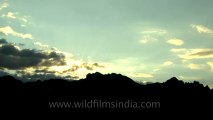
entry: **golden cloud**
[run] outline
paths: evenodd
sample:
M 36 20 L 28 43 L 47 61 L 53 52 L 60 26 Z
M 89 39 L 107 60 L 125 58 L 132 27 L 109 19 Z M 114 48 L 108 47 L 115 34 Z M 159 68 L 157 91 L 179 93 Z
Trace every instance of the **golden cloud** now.
M 178 57 L 182 58 L 186 60 L 195 59 L 202 59 L 209 58 L 213 58 L 213 49 L 208 48 L 205 48 L 201 49 L 171 49 L 170 51 L 177 54 L 178 56 Z
M 146 30 L 141 32 L 141 34 L 155 34 L 162 35 L 167 33 L 167 31 L 162 29 L 149 29 L 151 30 Z
M 16 17 L 14 13 L 12 12 L 8 12 L 7 14 L 3 14 L 2 17 L 8 17 L 6 18 L 16 19 Z
M 180 46 L 184 44 L 184 41 L 180 39 L 174 38 L 169 40 L 166 42 L 172 45 L 179 46 Z
M 188 68 L 194 70 L 196 70 L 203 69 L 204 65 L 200 64 L 196 64 L 190 63 L 191 64 L 187 65 Z
M 206 63 L 210 66 L 212 73 L 213 71 L 213 61 L 209 62 Z
M 4 2 L 0 3 L 0 10 L 4 9 L 2 8 L 7 8 L 9 5 L 6 1 L 2 1 Z
M 8 26 L 0 28 L 0 33 L 2 33 L 6 35 L 12 35 L 20 38 L 27 39 L 33 39 L 32 35 L 31 34 L 27 34 L 19 33 L 13 30 L 10 26 Z
M 36 45 L 43 48 L 48 48 L 49 46 L 45 44 L 43 44 L 39 42 L 34 42 L 34 45 Z
M 171 61 L 166 61 L 161 65 L 164 66 L 169 66 L 175 64 Z
M 23 23 L 27 23 L 28 22 L 27 18 L 30 16 L 19 16 L 19 13 L 17 12 L 13 13 L 15 12 L 7 12 L 7 13 L 2 15 L 1 17 L 4 18 L 16 19 L 22 22 Z M 23 26 L 25 25 L 20 25 Z
M 198 25 L 192 24 L 191 27 L 195 29 L 196 29 L 197 32 L 202 33 L 213 34 L 213 30 L 208 28 L 208 27 L 202 25 Z

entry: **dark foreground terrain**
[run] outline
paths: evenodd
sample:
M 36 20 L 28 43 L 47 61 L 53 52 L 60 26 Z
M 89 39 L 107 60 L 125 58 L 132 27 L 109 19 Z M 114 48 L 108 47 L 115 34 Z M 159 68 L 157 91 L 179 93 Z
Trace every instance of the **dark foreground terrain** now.
M 120 113 L 127 114 L 131 113 L 138 114 L 144 114 L 149 113 L 153 114 L 158 113 L 162 114 L 173 113 L 181 114 L 184 113 L 188 114 L 192 112 L 193 114 L 206 113 L 212 110 L 213 91 L 208 86 L 204 86 L 198 82 L 189 83 L 185 83 L 174 77 L 163 83 L 156 83 L 145 85 L 139 84 L 127 77 L 119 74 L 111 74 L 103 75 L 100 73 L 95 73 L 93 74 L 88 74 L 87 78 L 77 81 L 70 81 L 54 79 L 43 81 L 30 82 L 24 83 L 10 76 L 0 77 L 0 87 L 1 109 L 2 111 L 11 113 L 16 112 L 26 113 L 27 112 L 59 113 L 64 112 L 72 114 L 73 113 Z

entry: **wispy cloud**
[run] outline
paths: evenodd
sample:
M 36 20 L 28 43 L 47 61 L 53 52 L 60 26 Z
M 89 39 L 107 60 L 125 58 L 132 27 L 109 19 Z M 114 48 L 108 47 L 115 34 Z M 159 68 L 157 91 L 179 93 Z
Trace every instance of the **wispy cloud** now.
M 166 61 L 161 65 L 165 67 L 166 66 L 174 65 L 175 64 L 171 61 Z
M 195 59 L 202 59 L 209 58 L 213 58 L 213 49 L 209 48 L 197 49 L 187 49 L 183 48 L 185 49 L 171 49 L 171 52 L 175 53 L 179 57 L 186 60 Z
M 180 39 L 174 38 L 169 40 L 166 42 L 172 45 L 179 46 L 180 46 L 184 44 L 184 41 Z
M 201 25 L 192 24 L 191 27 L 195 29 L 197 32 L 202 33 L 213 34 L 213 30 L 205 26 Z
M 6 18 L 16 19 L 16 17 L 14 13 L 12 12 L 8 12 L 7 14 L 3 14 L 2 17 L 8 17 Z
M 145 44 L 153 42 L 157 42 L 158 40 L 158 39 L 149 35 L 143 35 L 141 40 L 139 42 L 143 44 Z
M 7 8 L 9 5 L 6 0 L 4 0 L 4 1 L 0 3 L 0 10 L 4 9 L 2 8 Z
M 163 35 L 167 33 L 167 31 L 162 29 L 151 29 L 143 31 L 142 30 L 141 34 L 154 34 Z
M 167 31 L 162 29 L 147 29 L 149 30 L 145 30 L 141 32 L 140 31 L 141 35 L 142 35 L 140 40 L 138 41 L 142 44 L 146 44 L 148 43 L 157 42 L 158 41 L 158 37 L 163 35 L 167 34 Z
M 34 42 L 34 45 L 36 45 L 43 48 L 48 48 L 49 46 L 45 44 L 43 44 L 40 42 Z
M 28 23 L 28 22 L 27 18 L 30 16 L 22 16 L 18 14 L 20 13 L 16 12 L 7 12 L 6 14 L 2 14 L 2 16 L 0 17 L 5 18 L 14 19 L 18 20 L 23 23 Z
M 2 33 L 6 35 L 12 35 L 20 38 L 27 39 L 33 39 L 32 35 L 31 34 L 27 34 L 19 33 L 13 30 L 10 26 L 5 26 L 7 27 L 1 27 L 0 29 L 0 33 Z
M 206 63 L 210 66 L 212 73 L 213 71 L 213 61 L 209 62 Z
M 60 72 L 63 72 L 61 73 L 72 72 L 76 72 L 83 69 L 85 70 L 94 71 L 92 70 L 97 70 L 97 68 L 105 68 L 105 66 L 101 64 L 97 63 L 91 63 L 85 62 L 81 62 L 77 64 L 76 63 L 72 64 L 70 68 L 66 70 Z
M 152 74 L 153 73 L 157 72 L 165 68 L 172 67 L 176 64 L 175 63 L 171 61 L 166 61 L 164 62 L 156 67 L 156 68 L 152 70 Z

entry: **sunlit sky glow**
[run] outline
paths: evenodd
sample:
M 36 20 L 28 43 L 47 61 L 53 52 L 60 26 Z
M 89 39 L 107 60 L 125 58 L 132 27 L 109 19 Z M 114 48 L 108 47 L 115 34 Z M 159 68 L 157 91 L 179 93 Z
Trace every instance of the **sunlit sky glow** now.
M 53 77 L 71 78 L 74 79 L 84 78 L 87 73 L 92 73 L 98 71 L 104 73 L 121 73 L 138 81 L 161 82 L 166 80 L 174 76 L 186 81 L 191 81 L 196 80 L 213 87 L 213 27 L 212 0 L 116 0 L 1 0 L 0 5 L 0 62 L 0 76 L 9 73 L 24 79 L 47 79 Z

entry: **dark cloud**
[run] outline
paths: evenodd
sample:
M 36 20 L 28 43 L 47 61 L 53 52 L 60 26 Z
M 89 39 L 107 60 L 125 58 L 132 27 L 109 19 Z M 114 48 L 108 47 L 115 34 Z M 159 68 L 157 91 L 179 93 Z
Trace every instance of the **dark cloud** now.
M 213 49 L 211 50 L 207 50 L 199 52 L 192 54 L 190 55 L 193 56 L 197 56 L 195 55 L 201 56 L 205 56 L 212 55 L 213 53 Z
M 19 51 L 14 45 L 10 44 L 6 45 L 4 45 L 0 47 L 0 54 L 2 54 L 10 56 L 14 56 L 18 55 Z
M 0 62 L 0 66 L 3 67 L 10 69 L 19 69 L 27 67 L 30 67 L 38 65 L 41 61 L 40 59 L 34 58 L 28 58 L 30 57 L 26 58 L 17 56 L 13 56 L 0 54 L 0 59 L 1 57 Z
M 72 65 L 70 69 L 63 71 L 63 73 L 70 72 L 68 71 L 73 72 L 74 72 L 78 70 L 79 68 L 80 70 L 80 66 L 73 64 L 75 65 Z
M 44 51 L 40 51 L 33 49 L 20 49 L 15 46 L 16 45 L 10 44 L 3 44 L 0 48 L 0 67 L 6 68 L 9 69 L 22 69 L 28 67 L 39 67 L 43 66 L 47 67 L 49 66 L 64 65 L 66 64 L 65 59 L 65 55 L 64 55 L 61 53 L 57 53 L 54 51 L 48 52 Z M 3 41 L 2 39 L 2 43 L 5 43 L 4 39 Z
M 79 64 L 75 64 L 71 65 L 69 69 L 63 71 L 59 71 L 52 69 L 49 68 L 52 66 L 63 66 L 67 65 L 66 60 L 66 56 L 62 52 L 58 52 L 58 50 L 56 49 L 41 50 L 33 49 L 25 49 L 19 48 L 18 44 L 10 43 L 9 43 L 4 39 L 0 39 L 0 71 L 5 71 L 0 74 L 0 75 L 4 75 L 6 74 L 5 70 L 12 71 L 10 70 L 15 70 L 16 74 L 13 75 L 16 77 L 24 80 L 28 80 L 47 79 L 54 78 L 73 79 L 77 79 L 80 77 L 75 73 L 80 69 L 85 69 L 90 71 L 94 70 L 98 68 L 104 68 L 104 66 L 99 64 L 100 63 L 94 63 L 82 62 Z
M 102 65 L 98 64 L 100 63 L 94 63 L 93 66 L 95 67 L 104 68 L 106 66 Z
M 71 72 L 75 72 L 80 69 L 84 68 L 91 71 L 96 69 L 97 68 L 102 68 L 106 67 L 97 63 L 93 63 L 93 64 L 85 62 L 79 65 L 75 65 L 77 64 L 72 65 L 70 69 L 63 71 L 63 73 Z
M 25 44 L 21 43 L 17 44 L 20 46 L 25 46 Z
M 0 44 L 7 44 L 8 42 L 4 39 L 0 39 Z
M 33 71 L 38 74 L 46 73 L 49 74 L 54 74 L 58 71 L 51 71 L 47 69 L 42 69 L 38 70 Z
M 16 76 L 18 78 L 22 78 L 20 79 L 26 81 L 30 80 L 32 81 L 33 80 L 41 80 L 56 79 L 65 79 L 72 80 L 76 77 L 72 77 L 68 75 L 66 76 L 59 76 L 54 73 L 57 73 L 57 71 L 50 71 L 45 68 L 46 69 L 36 70 L 35 70 L 33 74 L 27 73 L 25 72 L 27 71 L 21 70 L 16 71 L 16 75 L 20 75 L 18 76 L 20 77 Z
M 88 70 L 93 70 L 97 68 L 103 68 L 105 66 L 100 65 L 97 63 L 90 64 L 86 63 L 83 63 L 81 66 L 82 68 L 86 68 Z
M 21 77 L 22 79 L 27 80 L 40 80 L 43 79 L 41 80 L 55 79 L 72 79 L 72 77 L 66 76 L 65 77 L 54 75 L 56 74 L 40 74 L 36 73 L 38 74 L 32 74 L 34 75 L 28 74 L 23 74 Z

